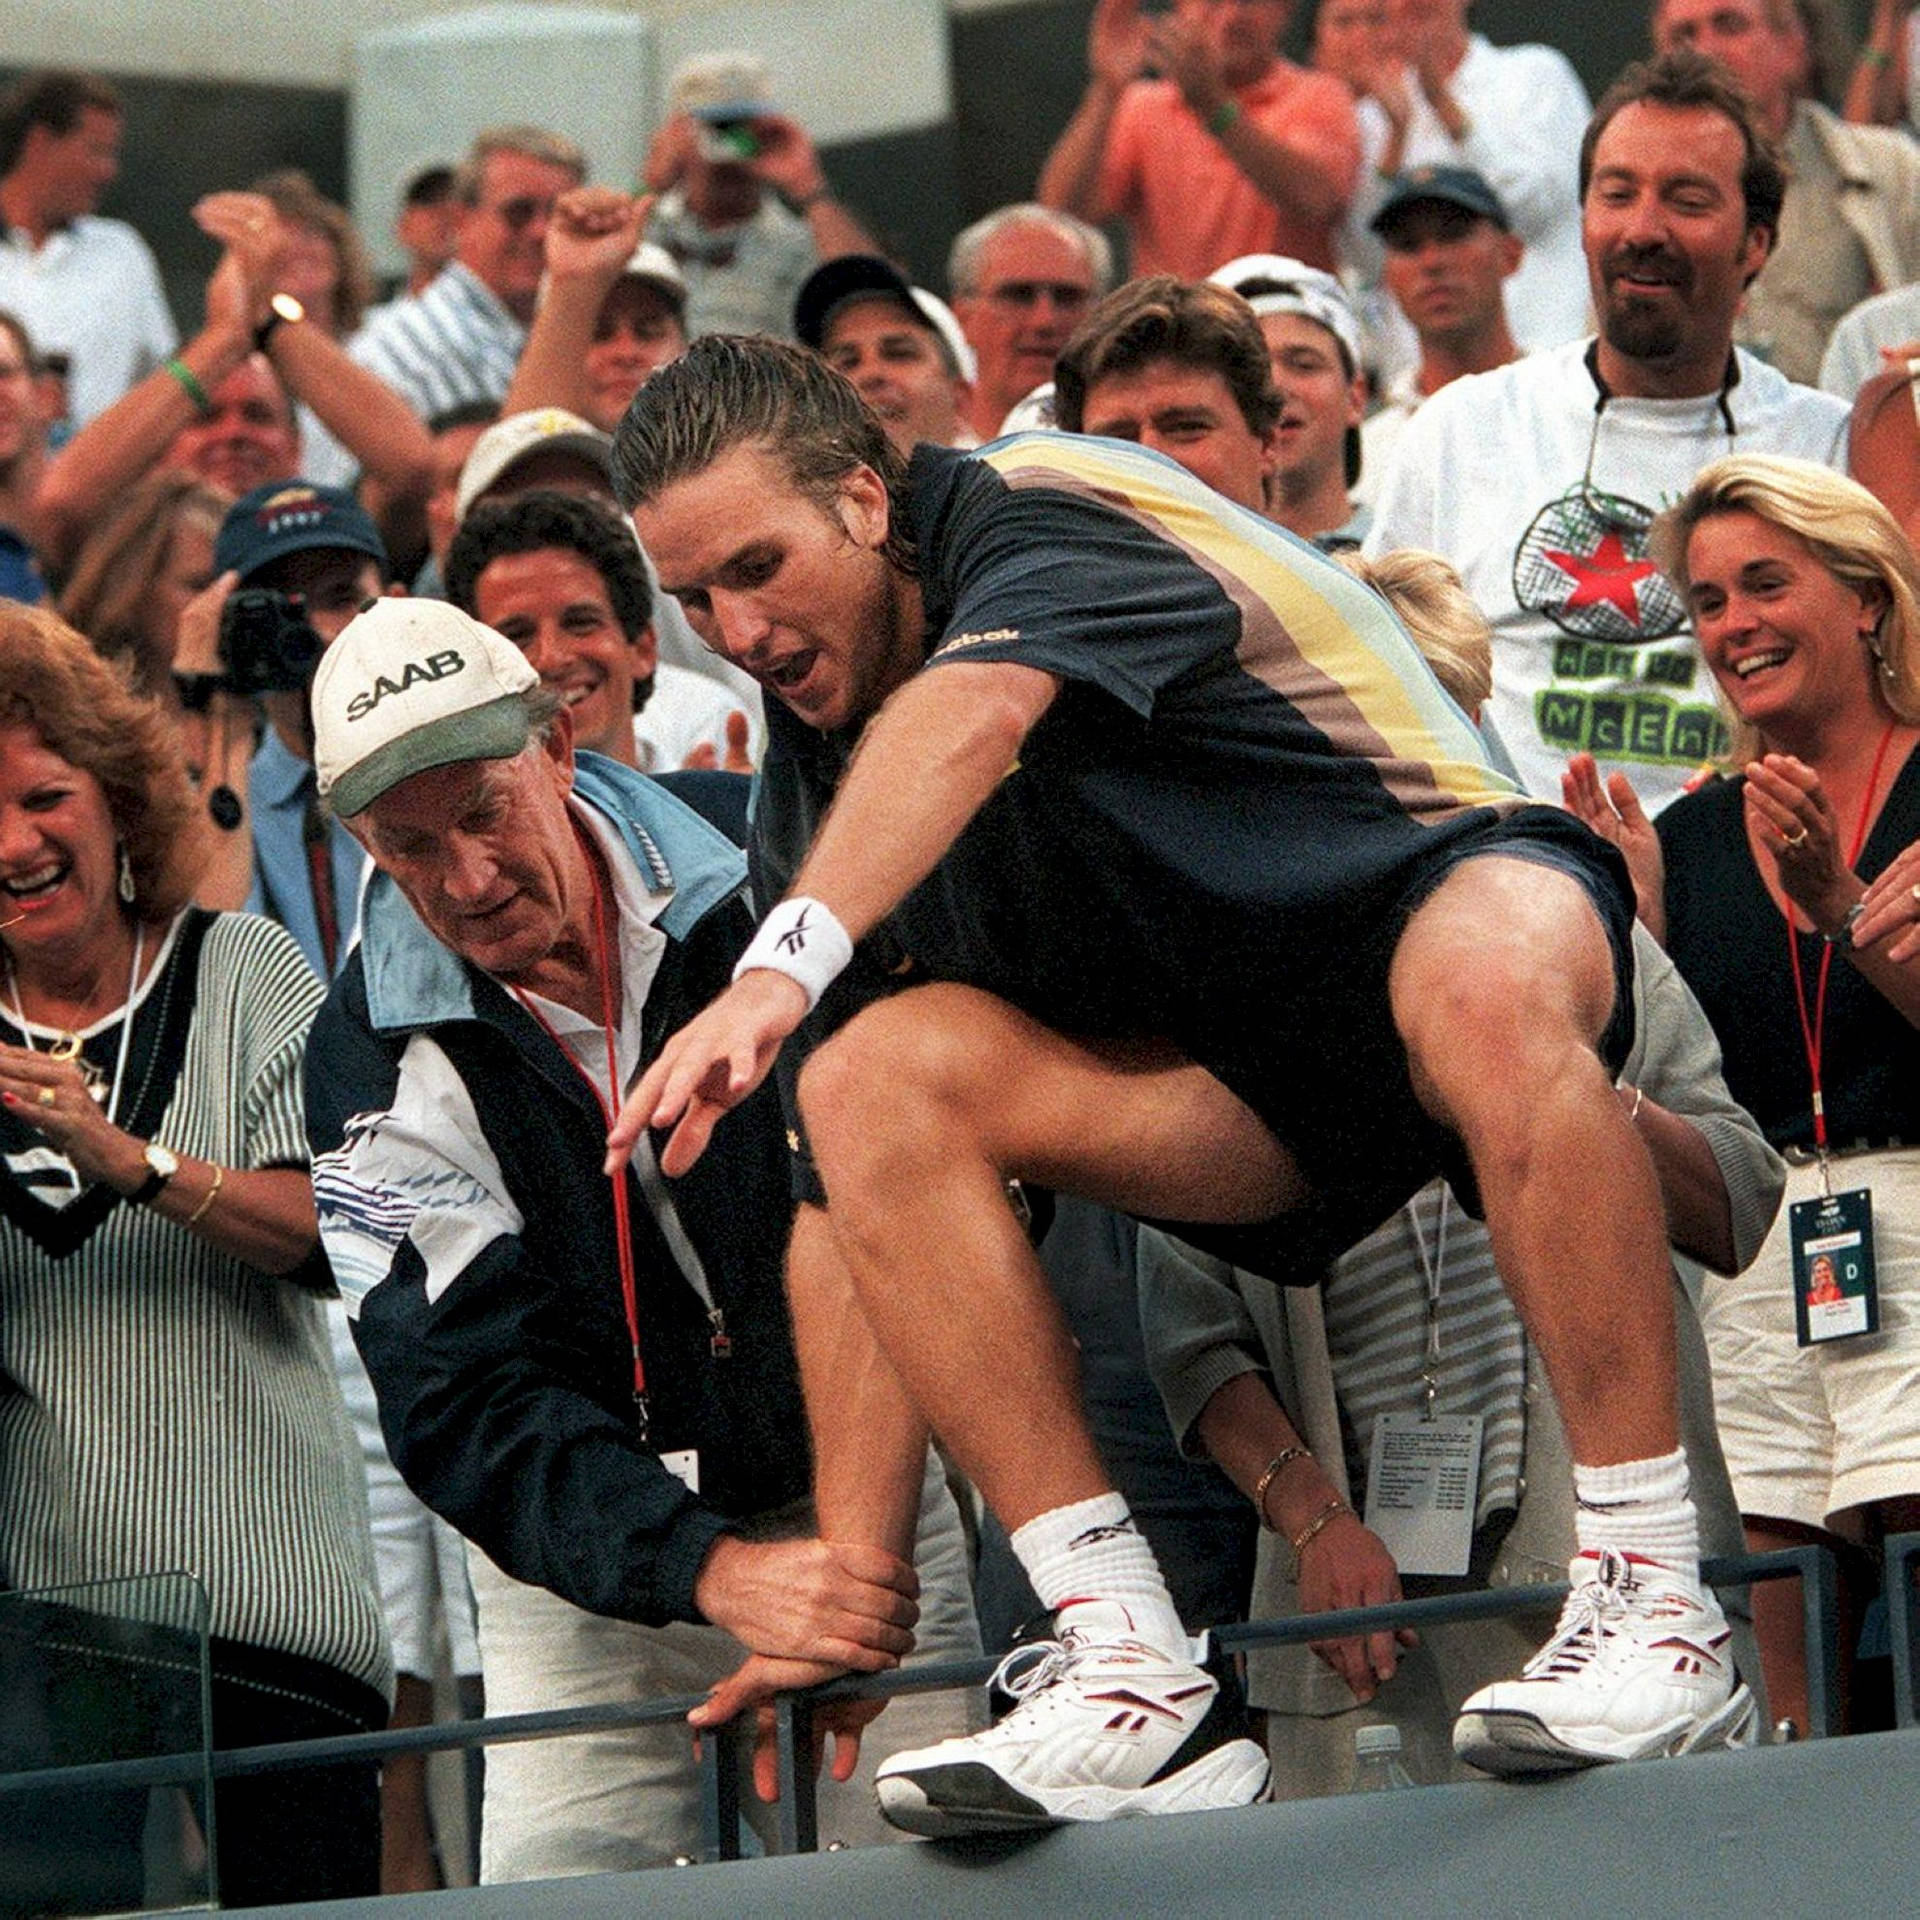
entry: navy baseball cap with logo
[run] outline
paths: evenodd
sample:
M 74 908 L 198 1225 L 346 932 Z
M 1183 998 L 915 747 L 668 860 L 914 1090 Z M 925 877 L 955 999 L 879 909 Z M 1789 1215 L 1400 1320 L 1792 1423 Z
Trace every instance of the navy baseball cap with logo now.
M 1369 224 L 1370 231 L 1380 235 L 1411 205 L 1432 202 L 1456 206 L 1491 221 L 1502 230 L 1511 231 L 1510 218 L 1494 187 L 1474 168 L 1432 164 L 1408 170 L 1396 176 L 1388 186 L 1384 200 Z
M 344 549 L 372 557 L 385 575 L 389 562 L 383 541 L 370 516 L 353 495 L 341 489 L 296 480 L 269 482 L 245 495 L 228 510 L 216 536 L 214 562 L 216 573 L 234 571 L 243 586 L 269 565 L 293 553 L 317 549 Z
M 843 255 L 816 268 L 798 290 L 794 313 L 794 332 L 803 345 L 821 352 L 829 324 L 840 307 L 860 298 L 888 298 L 922 329 L 933 333 L 941 344 L 951 371 L 971 383 L 978 376 L 975 354 L 950 307 L 936 295 L 910 284 L 891 263 L 877 255 Z

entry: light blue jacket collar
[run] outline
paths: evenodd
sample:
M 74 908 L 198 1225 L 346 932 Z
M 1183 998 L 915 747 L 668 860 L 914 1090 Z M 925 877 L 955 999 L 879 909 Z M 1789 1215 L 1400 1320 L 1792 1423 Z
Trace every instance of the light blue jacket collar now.
M 671 940 L 684 940 L 705 915 L 746 885 L 746 857 L 730 840 L 690 807 L 648 777 L 595 753 L 576 755 L 574 792 L 614 824 L 650 887 L 674 893 L 656 922 Z M 472 983 L 466 964 L 432 936 L 388 874 L 372 872 L 364 902 L 361 950 L 371 1024 L 379 1031 L 406 1030 L 475 1015 Z

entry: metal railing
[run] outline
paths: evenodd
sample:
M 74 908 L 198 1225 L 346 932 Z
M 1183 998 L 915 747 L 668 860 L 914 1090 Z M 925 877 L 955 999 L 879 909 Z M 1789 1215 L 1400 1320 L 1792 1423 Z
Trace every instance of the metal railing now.
M 1916 1609 L 1913 1592 L 1915 1563 L 1920 1563 L 1920 1532 L 1889 1536 L 1883 1544 L 1883 1586 L 1891 1651 L 1893 1700 L 1896 1728 L 1910 1728 L 1920 1723 L 1920 1692 L 1916 1688 L 1916 1668 L 1920 1666 L 1920 1609 Z
M 287 1769 L 678 1723 L 705 1697 L 692 1694 L 621 1706 L 590 1706 L 215 1752 L 210 1760 L 214 1780 Z M 777 1840 L 781 1853 L 815 1851 L 818 1839 L 812 1742 L 814 1713 L 834 1701 L 879 1699 L 983 1685 L 999 1663 L 987 1657 L 846 1678 L 775 1699 L 773 1719 L 778 1781 Z M 1361 1609 L 1235 1624 L 1213 1629 L 1215 1645 L 1226 1654 L 1452 1622 L 1556 1610 L 1569 1589 L 1546 1584 L 1466 1592 Z M 1805 1600 L 1810 1738 L 1837 1732 L 1839 1595 L 1836 1562 L 1828 1549 L 1810 1547 L 1708 1560 L 1701 1569 L 1707 1585 L 1744 1590 L 1758 1582 L 1797 1577 Z M 138 1759 L 0 1775 L 0 1803 L 46 1793 L 193 1783 L 205 1779 L 209 1763 L 203 1754 L 167 1754 Z M 697 1743 L 702 1782 L 702 1862 L 739 1858 L 740 1729 L 728 1727 L 702 1733 Z M 1920 1628 L 1911 1594 L 1911 1569 L 1920 1559 L 1920 1533 L 1886 1541 L 1887 1590 L 1898 1725 L 1920 1724 L 1914 1685 Z

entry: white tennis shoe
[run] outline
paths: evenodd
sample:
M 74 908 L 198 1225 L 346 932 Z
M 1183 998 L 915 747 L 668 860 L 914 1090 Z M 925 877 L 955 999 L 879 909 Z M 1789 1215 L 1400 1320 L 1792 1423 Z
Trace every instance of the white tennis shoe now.
M 1262 1798 L 1268 1785 L 1268 1760 L 1258 1743 L 1233 1736 L 1217 1681 L 1182 1652 L 1173 1657 L 1131 1636 L 1131 1619 L 1118 1603 L 1077 1604 L 1060 1639 L 1017 1647 L 1001 1663 L 992 1683 L 1019 1703 L 988 1731 L 890 1757 L 878 1770 L 876 1787 L 883 1815 L 897 1828 L 934 1837 L 1244 1805 Z
M 1711 1748 L 1752 1746 L 1757 1734 L 1757 1711 L 1751 1692 L 1738 1678 L 1729 1652 L 1730 1628 L 1716 1598 L 1696 1583 L 1651 1560 L 1609 1550 L 1577 1556 L 1569 1569 L 1573 1586 L 1553 1637 L 1514 1680 L 1485 1686 L 1466 1701 L 1454 1727 L 1454 1751 L 1465 1762 L 1489 1773 L 1509 1776 L 1569 1770 L 1615 1761 L 1672 1756 Z

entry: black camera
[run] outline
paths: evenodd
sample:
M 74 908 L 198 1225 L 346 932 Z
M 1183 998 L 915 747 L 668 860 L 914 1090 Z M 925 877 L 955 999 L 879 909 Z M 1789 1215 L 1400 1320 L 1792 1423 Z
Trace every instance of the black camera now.
M 252 588 L 233 591 L 222 609 L 218 639 L 219 652 L 228 688 L 239 696 L 305 691 L 325 644 L 307 619 L 303 597 L 270 589 Z

